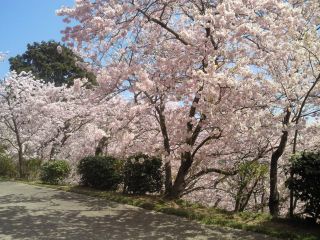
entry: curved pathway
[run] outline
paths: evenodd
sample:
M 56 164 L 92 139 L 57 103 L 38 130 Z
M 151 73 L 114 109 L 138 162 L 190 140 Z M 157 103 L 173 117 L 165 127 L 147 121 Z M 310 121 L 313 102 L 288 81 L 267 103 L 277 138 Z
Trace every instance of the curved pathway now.
M 227 239 L 268 240 L 273 238 L 264 235 L 226 228 L 202 225 L 196 222 L 177 217 L 146 210 L 131 206 L 106 201 L 102 199 L 35 186 L 12 182 L 0 182 L 0 240 L 40 239 L 47 240 L 51 239 L 86 240 L 97 240 L 104 239 L 109 240 L 118 239 L 130 239 L 134 240 L 141 239 L 149 240 L 156 239 L 202 239 L 223 240 Z

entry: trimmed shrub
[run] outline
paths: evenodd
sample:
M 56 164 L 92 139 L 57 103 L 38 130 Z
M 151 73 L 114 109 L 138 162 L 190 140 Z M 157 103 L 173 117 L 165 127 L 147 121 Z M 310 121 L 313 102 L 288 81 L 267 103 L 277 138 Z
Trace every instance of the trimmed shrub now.
M 320 219 L 320 156 L 320 152 L 303 152 L 303 153 L 295 155 L 291 158 L 291 165 L 288 173 L 293 173 L 293 177 L 288 179 L 286 183 L 289 189 L 292 190 L 295 197 L 305 203 L 305 213 L 315 222 Z
M 98 189 L 105 190 L 115 190 L 122 181 L 121 166 L 121 162 L 115 158 L 110 156 L 90 156 L 82 159 L 78 166 L 78 172 L 80 175 L 80 180 L 82 185 L 87 186 Z
M 160 158 L 155 157 L 151 157 L 147 155 L 143 154 L 139 154 L 129 157 L 126 161 L 124 167 L 124 193 L 136 194 L 155 193 L 161 191 L 163 184 L 163 179 L 162 162 Z
M 0 145 L 0 176 L 2 177 L 6 177 L 11 178 L 16 177 L 17 173 L 16 165 L 13 160 L 10 156 L 6 154 L 4 148 L 3 149 Z
M 40 178 L 42 166 L 42 160 L 37 158 L 31 158 L 33 159 L 29 159 L 24 162 L 25 166 L 25 177 L 29 180 L 36 180 Z
M 45 183 L 54 184 L 58 184 L 62 182 L 69 176 L 71 169 L 67 161 L 63 160 L 51 160 L 53 161 L 49 161 L 42 165 L 41 172 L 41 180 Z

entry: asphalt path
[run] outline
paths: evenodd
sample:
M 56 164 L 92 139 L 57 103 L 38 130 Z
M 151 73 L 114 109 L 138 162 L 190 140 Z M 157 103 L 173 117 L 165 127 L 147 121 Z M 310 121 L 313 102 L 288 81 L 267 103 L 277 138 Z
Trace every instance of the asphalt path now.
M 107 239 L 105 240 L 122 239 L 144 239 L 148 240 L 157 239 L 201 239 L 205 240 L 209 239 L 216 240 L 236 239 L 253 240 L 270 240 L 274 238 L 259 234 L 233 229 L 204 225 L 175 216 L 158 213 L 127 205 L 107 201 L 103 199 L 36 186 L 13 182 L 0 182 L 0 240 L 43 239 L 93 240 Z

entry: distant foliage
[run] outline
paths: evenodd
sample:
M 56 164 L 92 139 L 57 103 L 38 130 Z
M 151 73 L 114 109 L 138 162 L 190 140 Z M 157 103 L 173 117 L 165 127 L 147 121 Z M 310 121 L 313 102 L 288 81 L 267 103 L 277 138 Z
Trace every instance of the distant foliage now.
M 5 148 L 2 146 L 0 146 L 0 177 L 7 177 L 11 178 L 16 176 L 17 174 L 17 172 L 16 165 L 11 157 L 7 154 L 6 155 Z
M 31 71 L 34 76 L 38 79 L 42 79 L 46 82 L 50 82 L 55 83 L 56 86 L 60 86 L 64 84 L 72 85 L 75 78 L 87 78 L 91 83 L 95 82 L 95 76 L 91 73 L 88 72 L 78 65 L 84 64 L 81 58 L 74 54 L 72 50 L 64 46 L 59 43 L 54 41 L 50 41 L 46 42 L 42 41 L 41 43 L 34 42 L 33 44 L 27 44 L 27 51 L 21 55 L 18 55 L 9 59 L 10 65 L 10 70 L 14 70 L 18 73 L 23 71 L 27 72 Z
M 42 160 L 38 158 L 31 158 L 33 159 L 29 159 L 24 162 L 25 168 L 24 166 L 25 176 L 28 180 L 36 180 L 40 178 L 42 164 Z
M 121 161 L 113 157 L 109 156 L 90 156 L 82 159 L 78 166 L 78 171 L 80 175 L 81 179 L 81 184 L 91 187 L 99 189 L 108 190 L 115 190 L 122 181 L 121 168 Z
M 42 167 L 41 176 L 41 180 L 46 183 L 53 184 L 58 184 L 62 182 L 69 176 L 71 169 L 67 161 L 63 160 L 53 160 L 45 163 Z
M 294 176 L 287 181 L 287 185 L 289 189 L 293 190 L 294 196 L 305 203 L 305 213 L 309 215 L 315 222 L 320 219 L 320 152 L 305 152 L 293 156 L 291 160 L 291 165 L 290 170 L 293 175 Z
M 163 181 L 162 162 L 160 158 L 155 157 L 151 157 L 147 155 L 143 154 L 138 154 L 128 158 L 124 166 L 124 192 L 134 194 L 138 194 L 153 193 L 161 191 L 163 185 Z

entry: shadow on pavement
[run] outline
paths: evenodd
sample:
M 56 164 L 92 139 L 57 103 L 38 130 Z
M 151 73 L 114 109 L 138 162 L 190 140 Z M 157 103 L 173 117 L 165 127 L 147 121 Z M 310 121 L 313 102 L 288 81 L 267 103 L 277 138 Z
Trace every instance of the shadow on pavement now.
M 66 239 L 74 240 L 97 239 L 212 239 L 216 240 L 223 239 L 246 239 L 250 240 L 259 239 L 272 239 L 262 235 L 246 232 L 216 227 L 207 227 L 192 221 L 173 216 L 153 212 L 138 208 L 105 201 L 105 200 L 72 193 L 63 192 L 21 184 L 12 188 L 14 193 L 10 193 L 10 190 L 6 189 L 4 194 L 1 190 L 2 184 L 0 182 L 0 239 Z

